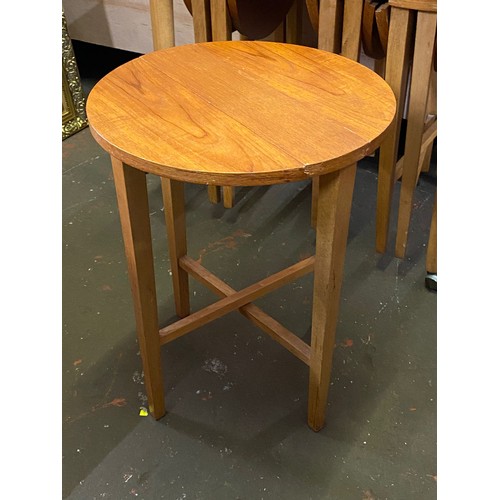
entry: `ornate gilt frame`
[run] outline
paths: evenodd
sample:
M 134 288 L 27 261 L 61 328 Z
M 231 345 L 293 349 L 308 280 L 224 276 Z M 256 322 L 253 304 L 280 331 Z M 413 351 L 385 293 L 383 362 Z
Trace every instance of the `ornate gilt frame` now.
M 66 20 L 63 11 L 62 16 L 62 139 L 65 139 L 88 125 L 85 109 L 85 100 L 71 40 L 68 33 Z

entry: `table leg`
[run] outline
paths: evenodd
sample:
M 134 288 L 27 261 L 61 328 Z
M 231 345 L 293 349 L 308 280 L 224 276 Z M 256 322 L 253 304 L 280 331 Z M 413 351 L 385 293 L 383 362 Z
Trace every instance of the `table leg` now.
M 427 273 L 432 274 L 437 274 L 437 193 L 434 202 L 433 213 L 431 221 L 426 258 L 426 269 Z
M 400 197 L 395 255 L 399 258 L 403 258 L 405 254 L 413 200 L 413 195 L 418 175 L 418 169 L 422 139 L 425 122 L 429 85 L 433 61 L 432 61 L 437 19 L 436 13 L 418 11 L 415 41 L 415 49 L 412 70 L 417 77 L 412 79 L 408 107 L 408 116 L 403 167 L 403 173 Z
M 161 364 L 160 344 L 151 234 L 149 215 L 149 208 L 145 173 L 131 167 L 112 157 L 112 165 L 125 249 L 128 265 L 128 271 L 132 292 L 135 314 L 137 335 L 139 343 L 143 366 L 145 383 L 148 399 L 150 413 L 157 419 L 161 418 L 166 412 Z
M 342 19 L 342 2 L 339 0 L 323 0 L 319 3 L 318 28 L 318 48 L 329 52 L 340 53 L 341 45 Z
M 344 3 L 344 9 L 341 33 L 342 42 L 341 55 L 349 58 L 355 61 L 359 61 L 361 45 L 361 30 L 363 10 L 364 0 L 349 0 Z
M 207 187 L 209 200 L 211 203 L 216 204 L 220 202 L 220 191 L 219 186 L 213 186 L 211 185 Z
M 184 183 L 164 178 L 161 179 L 162 186 L 164 209 L 167 231 L 168 243 L 173 284 L 174 298 L 176 310 L 176 314 L 181 318 L 188 316 L 190 311 L 189 296 L 189 282 L 187 272 L 180 267 L 179 263 L 179 259 L 187 254 L 186 227 L 185 220 Z
M 314 280 L 309 393 L 308 423 L 313 430 L 318 431 L 324 426 L 335 339 L 335 333 L 340 301 L 340 294 L 347 241 L 352 199 L 356 170 L 356 165 L 354 164 L 344 169 L 321 176 L 319 180 L 318 213 L 316 232 L 316 255 Z
M 192 16 L 194 33 L 195 43 L 204 42 L 208 42 L 212 40 L 210 12 L 210 0 L 192 0 L 191 4 L 192 6 Z
M 285 27 L 285 42 L 293 44 L 302 44 L 302 14 L 303 0 L 294 0 L 294 1 L 289 11 L 286 16 Z
M 312 186 L 312 191 L 311 214 L 311 226 L 316 229 L 317 219 L 318 202 L 319 182 L 319 177 L 313 177 L 311 182 Z
M 383 254 L 386 250 L 390 218 L 391 205 L 395 178 L 395 172 L 401 123 L 403 115 L 409 69 L 409 61 L 414 19 L 413 13 L 407 9 L 402 9 L 393 7 L 391 11 L 391 18 L 389 30 L 388 49 L 386 60 L 385 79 L 395 94 L 397 105 L 396 117 L 389 132 L 380 147 L 377 195 L 376 224 L 376 251 Z
M 231 186 L 224 186 L 222 187 L 223 199 L 223 206 L 226 208 L 232 208 L 234 204 L 234 190 L 235 188 Z

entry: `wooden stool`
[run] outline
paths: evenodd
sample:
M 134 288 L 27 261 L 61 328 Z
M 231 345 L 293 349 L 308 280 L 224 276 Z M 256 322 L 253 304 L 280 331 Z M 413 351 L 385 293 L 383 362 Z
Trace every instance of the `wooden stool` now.
M 231 311 L 238 310 L 310 367 L 308 424 L 317 432 L 324 425 L 352 197 L 357 161 L 377 148 L 394 117 L 396 106 L 394 95 L 385 81 L 366 67 L 345 58 L 316 49 L 272 42 L 240 42 L 194 44 L 153 52 L 119 67 L 101 80 L 93 89 L 88 99 L 87 110 L 91 131 L 95 139 L 111 156 L 135 309 L 136 321 L 150 409 L 156 420 L 166 412 L 160 360 L 161 346 Z M 307 179 L 313 176 L 319 176 L 319 203 L 315 255 L 239 291 L 235 290 L 187 255 L 183 189 L 185 182 L 213 185 L 241 186 L 270 185 Z M 146 173 L 159 175 L 162 182 L 176 310 L 181 320 L 159 329 L 146 182 Z M 307 344 L 253 304 L 254 300 L 311 271 L 314 275 L 311 345 Z M 222 297 L 220 301 L 190 314 L 188 274 Z
M 414 189 L 421 170 L 425 170 L 425 164 L 429 164 L 433 141 L 437 134 L 435 72 L 433 72 L 433 60 L 435 56 L 435 49 L 437 6 L 436 0 L 390 0 L 391 13 L 385 78 L 395 93 L 398 105 L 395 123 L 380 148 L 376 224 L 376 250 L 382 253 L 386 251 L 394 182 L 402 175 L 395 254 L 399 259 L 405 256 Z M 406 90 L 410 69 L 412 74 L 407 111 L 407 126 L 404 155 L 397 163 L 397 158 L 400 130 L 406 97 Z M 413 51 L 413 59 L 409 61 Z

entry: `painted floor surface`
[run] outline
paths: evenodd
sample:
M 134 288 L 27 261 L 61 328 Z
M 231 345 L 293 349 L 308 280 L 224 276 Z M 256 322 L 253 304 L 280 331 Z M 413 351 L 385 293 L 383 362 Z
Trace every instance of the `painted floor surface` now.
M 168 414 L 158 422 L 140 415 L 141 406 L 147 406 L 122 239 L 109 157 L 85 129 L 63 142 L 63 498 L 73 499 L 246 499 L 423 500 L 436 498 L 436 295 L 425 288 L 425 252 L 436 182 L 433 173 L 422 178 L 416 190 L 407 257 L 404 261 L 374 252 L 377 171 L 371 158 L 358 164 L 326 425 L 318 434 L 307 428 L 308 368 L 238 313 L 232 313 L 163 347 L 162 355 Z M 301 182 L 269 187 L 237 188 L 235 207 L 229 210 L 209 203 L 205 186 L 187 185 L 186 199 L 189 254 L 238 290 L 313 253 L 315 240 L 310 223 L 311 183 Z M 311 274 L 255 302 L 306 341 L 310 339 L 312 281 Z M 175 320 L 160 182 L 150 174 L 148 183 L 161 326 Z M 192 311 L 217 300 L 211 292 L 191 280 Z M 394 226 L 390 242 L 394 246 Z

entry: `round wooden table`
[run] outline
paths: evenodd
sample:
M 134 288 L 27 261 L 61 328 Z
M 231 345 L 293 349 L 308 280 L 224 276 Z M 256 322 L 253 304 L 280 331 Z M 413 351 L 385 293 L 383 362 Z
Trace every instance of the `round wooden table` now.
M 103 78 L 91 91 L 87 105 L 87 114 L 92 135 L 111 156 L 121 221 L 150 411 L 156 419 L 163 416 L 166 410 L 160 360 L 160 346 L 232 311 L 239 311 L 310 367 L 308 423 L 316 432 L 324 425 L 352 197 L 357 161 L 374 151 L 380 144 L 395 114 L 395 98 L 389 86 L 376 74 L 362 65 L 332 53 L 295 45 L 248 41 L 192 44 L 150 53 L 126 63 Z M 184 182 L 233 186 L 276 184 L 306 179 L 319 176 L 318 214 L 315 255 L 237 292 L 187 255 L 184 204 Z M 161 176 L 176 308 L 180 320 L 161 329 L 158 324 L 157 307 L 146 181 L 146 172 Z M 307 344 L 251 302 L 312 270 L 314 275 L 311 345 Z M 190 314 L 188 274 L 202 282 L 223 298 L 201 310 Z

